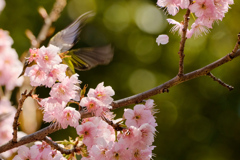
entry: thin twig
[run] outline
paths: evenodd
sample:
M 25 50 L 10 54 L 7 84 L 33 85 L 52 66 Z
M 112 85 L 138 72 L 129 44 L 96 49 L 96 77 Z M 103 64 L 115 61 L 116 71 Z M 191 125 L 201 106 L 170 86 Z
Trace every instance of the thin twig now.
M 35 86 L 27 95 L 27 90 L 25 90 L 25 92 L 21 94 L 21 98 L 19 99 L 17 111 L 15 114 L 13 125 L 13 133 L 12 133 L 13 135 L 12 142 L 15 143 L 17 142 L 17 133 L 19 124 L 18 121 L 20 114 L 22 110 L 23 104 L 27 97 L 31 96 L 34 91 L 36 88 Z
M 45 14 L 47 15 L 43 16 L 42 11 L 45 8 L 40 8 L 39 11 L 41 15 L 44 19 L 44 23 L 37 37 L 34 36 L 30 30 L 26 30 L 26 34 L 29 39 L 31 42 L 31 48 L 39 48 L 41 44 L 47 37 L 52 24 L 54 22 L 59 18 L 61 12 L 62 12 L 66 5 L 66 0 L 56 0 L 51 11 L 49 15 Z M 26 55 L 27 57 L 29 56 L 29 52 L 24 52 L 21 57 L 22 60 L 25 60 Z
M 232 54 L 234 57 L 234 55 L 238 50 L 240 43 L 240 32 L 238 35 L 238 39 L 233 50 L 229 55 L 229 58 L 232 58 Z
M 210 71 L 207 75 L 215 81 L 216 81 L 220 84 L 225 87 L 230 91 L 234 89 L 235 88 L 227 84 L 220 79 L 216 77 L 215 77 Z
M 36 46 L 32 46 L 32 47 L 39 48 L 40 44 L 47 38 L 48 32 L 53 22 L 54 22 L 59 18 L 60 14 L 65 7 L 66 5 L 66 0 L 56 0 L 56 1 L 51 12 L 50 12 L 49 16 L 46 17 L 44 23 L 45 21 L 45 23 L 40 31 L 40 32 L 37 38 L 37 42 Z
M 45 137 L 43 140 L 49 144 L 50 146 L 59 151 L 63 154 L 68 154 L 66 155 L 71 154 L 80 150 L 80 148 L 79 147 L 75 147 L 72 149 L 66 149 L 58 145 L 59 144 L 55 142 L 50 139 L 51 138 Z
M 187 11 L 185 15 L 184 16 L 184 26 L 183 24 L 181 39 L 180 46 L 178 54 L 179 54 L 179 69 L 178 76 L 181 77 L 183 76 L 184 72 L 184 59 L 185 55 L 184 52 L 185 44 L 187 37 L 186 39 L 187 30 L 189 22 L 190 17 L 189 16 L 191 12 L 190 9 L 187 9 Z M 192 0 L 190 0 L 190 5 L 192 2 Z

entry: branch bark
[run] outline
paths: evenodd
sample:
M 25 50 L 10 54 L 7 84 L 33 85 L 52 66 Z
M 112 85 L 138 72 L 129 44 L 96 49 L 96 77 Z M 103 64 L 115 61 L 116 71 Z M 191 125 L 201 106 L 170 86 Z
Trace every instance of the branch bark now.
M 74 152 L 74 149 L 72 149 L 68 150 L 63 148 L 53 141 L 47 137 L 46 136 L 43 140 L 48 143 L 51 147 L 56 149 L 62 153 L 63 154 L 70 154 Z
M 225 87 L 230 91 L 234 89 L 234 87 L 227 84 L 220 79 L 216 77 L 215 77 L 210 71 L 207 75 L 215 81 L 217 82 L 224 87 Z
M 184 59 L 185 55 L 184 53 L 185 43 L 187 39 L 186 34 L 187 34 L 187 30 L 189 22 L 190 17 L 189 16 L 191 12 L 190 9 L 187 9 L 187 11 L 185 15 L 184 16 L 184 23 L 182 31 L 180 46 L 178 54 L 179 54 L 179 69 L 178 76 L 181 77 L 183 76 L 184 72 Z M 190 5 L 192 2 L 192 0 L 190 0 Z
M 58 125 L 56 124 L 53 124 L 49 125 L 49 126 L 42 129 L 34 133 L 21 138 L 18 142 L 14 143 L 13 144 L 12 140 L 5 144 L 0 147 L 0 153 L 4 152 L 11 149 L 28 143 L 42 140 L 48 135 L 60 129 Z

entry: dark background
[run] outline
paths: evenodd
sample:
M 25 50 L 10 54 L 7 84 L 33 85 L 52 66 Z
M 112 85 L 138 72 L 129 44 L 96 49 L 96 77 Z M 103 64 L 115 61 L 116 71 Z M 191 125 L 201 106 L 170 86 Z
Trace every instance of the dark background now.
M 180 37 L 176 34 L 169 33 L 171 26 L 166 23 L 166 17 L 175 19 L 181 21 L 186 10 L 181 11 L 176 17 L 169 16 L 156 6 L 156 1 L 146 0 L 135 0 L 130 1 L 126 0 L 113 1 L 93 0 L 69 0 L 67 5 L 57 22 L 52 25 L 56 27 L 56 32 L 66 27 L 81 14 L 92 9 L 96 12 L 96 16 L 84 29 L 81 36 L 81 40 L 76 47 L 100 46 L 110 43 L 114 46 L 115 54 L 112 62 L 106 66 L 99 66 L 87 72 L 78 72 L 80 75 L 80 79 L 84 84 L 88 84 L 90 88 L 95 88 L 98 83 L 104 81 L 105 85 L 110 85 L 115 90 L 116 94 L 113 98 L 116 100 L 142 92 L 157 86 L 172 78 L 177 74 L 179 57 L 177 53 L 179 47 Z M 155 160 L 235 160 L 240 158 L 240 78 L 239 74 L 240 70 L 240 58 L 238 58 L 212 71 L 213 74 L 227 83 L 235 87 L 233 91 L 229 91 L 208 77 L 201 77 L 170 88 L 170 92 L 152 97 L 155 101 L 156 105 L 160 112 L 156 114 L 158 124 L 156 137 L 154 145 L 158 147 L 154 148 Z M 187 40 L 185 51 L 185 73 L 189 72 L 204 66 L 224 56 L 228 53 L 232 51 L 237 39 L 237 35 L 240 31 L 240 1 L 235 1 L 225 18 L 217 23 L 214 23 L 213 28 L 208 35 Z M 29 29 L 37 36 L 43 24 L 43 20 L 39 15 L 37 11 L 39 6 L 43 6 L 49 13 L 54 2 L 53 0 L 6 0 L 6 6 L 0 15 L 0 28 L 8 30 L 14 41 L 13 47 L 18 52 L 19 56 L 31 46 L 29 41 L 24 34 L 25 30 Z M 76 132 L 72 129 L 68 129 L 68 133 L 64 130 L 55 133 L 50 136 L 55 140 L 67 139 L 70 136 L 76 137 Z M 170 42 L 166 45 L 157 46 L 155 39 L 160 34 L 168 34 L 170 38 Z M 37 90 L 41 96 L 47 95 L 48 90 L 42 88 Z M 118 117 L 122 117 L 123 109 L 114 110 Z M 44 46 L 48 44 L 49 39 L 44 42 Z M 42 127 L 49 125 L 43 124 Z

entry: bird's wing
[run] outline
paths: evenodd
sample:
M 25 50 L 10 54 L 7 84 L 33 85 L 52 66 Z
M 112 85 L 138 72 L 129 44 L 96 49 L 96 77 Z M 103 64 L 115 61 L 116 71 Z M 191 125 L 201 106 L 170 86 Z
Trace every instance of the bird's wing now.
M 51 44 L 60 48 L 61 49 L 60 52 L 64 52 L 69 50 L 70 49 L 79 41 L 80 33 L 82 29 L 82 27 L 86 24 L 86 20 L 87 20 L 95 15 L 92 11 L 88 11 L 90 12 L 87 12 L 78 17 L 74 22 L 64 29 L 60 31 L 54 36 L 53 36 L 49 42 L 49 44 Z
M 69 52 L 71 56 L 71 60 L 74 66 L 74 68 L 81 71 L 88 70 L 98 65 L 102 65 L 110 63 L 113 57 L 113 49 L 111 45 L 105 45 L 107 46 L 97 47 L 87 48 L 83 48 L 72 50 Z

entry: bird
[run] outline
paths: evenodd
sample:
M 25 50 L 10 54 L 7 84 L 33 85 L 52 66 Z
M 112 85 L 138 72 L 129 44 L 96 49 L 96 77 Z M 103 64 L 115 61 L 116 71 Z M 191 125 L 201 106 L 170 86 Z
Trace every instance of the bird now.
M 67 64 L 69 68 L 68 71 L 75 73 L 75 69 L 81 71 L 85 71 L 97 66 L 98 65 L 105 65 L 110 63 L 113 57 L 114 53 L 112 45 L 110 44 L 104 46 L 96 47 L 92 47 L 82 48 L 72 49 L 72 47 L 78 43 L 80 39 L 80 34 L 82 30 L 82 29 L 86 24 L 88 19 L 92 18 L 95 14 L 93 11 L 89 11 L 81 15 L 72 23 L 64 29 L 55 34 L 50 40 L 48 45 L 53 45 L 61 49 L 59 55 L 65 55 L 63 58 L 63 63 Z M 23 71 L 20 75 L 19 77 L 23 75 L 27 67 L 31 66 L 27 59 L 26 60 L 23 67 Z

